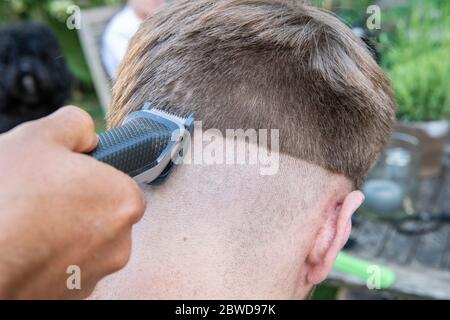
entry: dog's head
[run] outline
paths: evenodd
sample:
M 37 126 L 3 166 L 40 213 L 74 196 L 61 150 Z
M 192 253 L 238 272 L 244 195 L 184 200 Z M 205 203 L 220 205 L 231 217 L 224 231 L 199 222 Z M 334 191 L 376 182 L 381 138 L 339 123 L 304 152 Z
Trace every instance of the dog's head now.
M 40 118 L 51 113 L 63 105 L 70 96 L 73 78 L 68 68 L 61 49 L 55 36 L 49 28 L 41 24 L 28 22 L 17 26 L 7 27 L 0 29 L 0 132 L 4 132 L 23 122 Z

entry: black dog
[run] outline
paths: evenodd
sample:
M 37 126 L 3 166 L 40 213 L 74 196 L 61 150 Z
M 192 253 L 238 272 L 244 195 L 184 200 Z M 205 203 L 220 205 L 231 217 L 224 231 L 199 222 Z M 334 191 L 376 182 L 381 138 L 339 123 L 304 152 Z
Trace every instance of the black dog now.
M 47 27 L 41 24 L 29 22 L 16 26 L 0 28 L 0 133 L 7 131 L 20 123 L 40 118 L 51 113 L 63 105 L 70 96 L 73 82 L 73 77 L 69 71 L 61 49 L 57 40 L 52 31 Z

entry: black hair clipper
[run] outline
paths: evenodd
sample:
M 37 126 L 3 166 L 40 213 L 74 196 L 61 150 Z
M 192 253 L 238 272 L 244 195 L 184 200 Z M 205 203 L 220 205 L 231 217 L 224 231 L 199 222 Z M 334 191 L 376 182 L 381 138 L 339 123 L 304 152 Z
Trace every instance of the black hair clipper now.
M 100 161 L 106 163 L 127 174 L 139 183 L 160 184 L 170 175 L 175 165 L 184 155 L 189 145 L 194 126 L 194 118 L 193 113 L 185 118 L 152 107 L 150 102 L 146 102 L 141 110 L 128 115 L 121 126 L 99 134 L 99 142 L 97 148 L 89 155 Z

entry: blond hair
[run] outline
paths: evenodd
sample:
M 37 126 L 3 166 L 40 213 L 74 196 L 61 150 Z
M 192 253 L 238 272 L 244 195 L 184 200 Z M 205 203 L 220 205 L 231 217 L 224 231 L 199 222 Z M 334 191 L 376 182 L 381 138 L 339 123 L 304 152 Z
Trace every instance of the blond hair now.
M 132 41 L 114 87 L 111 108 L 108 116 L 109 126 L 117 126 L 127 114 L 137 109 L 148 99 L 169 110 L 196 112 L 197 120 L 203 121 L 203 128 L 231 129 L 235 128 L 280 129 L 280 150 L 336 173 L 346 175 L 357 186 L 361 183 L 387 142 L 395 120 L 395 104 L 389 79 L 376 63 L 363 42 L 345 25 L 332 15 L 300 1 L 262 0 L 183 0 L 169 6 L 152 18 L 144 22 Z

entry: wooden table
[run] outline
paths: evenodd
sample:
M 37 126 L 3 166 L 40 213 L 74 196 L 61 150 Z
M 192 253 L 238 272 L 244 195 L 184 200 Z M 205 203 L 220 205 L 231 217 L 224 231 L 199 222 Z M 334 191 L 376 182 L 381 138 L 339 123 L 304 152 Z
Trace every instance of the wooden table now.
M 352 236 L 356 243 L 344 252 L 365 259 L 390 267 L 395 273 L 397 278 L 395 283 L 387 290 L 376 293 L 393 298 L 450 299 L 450 224 L 443 224 L 439 229 L 432 232 L 420 235 L 407 235 L 400 233 L 391 223 L 359 217 L 353 227 Z M 445 212 L 450 214 L 450 155 L 447 154 L 445 163 L 446 179 L 433 178 L 425 179 L 419 184 L 419 194 L 418 209 L 434 212 Z M 348 274 L 333 271 L 328 280 L 330 284 L 347 287 L 359 290 L 368 290 L 365 282 Z

